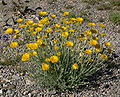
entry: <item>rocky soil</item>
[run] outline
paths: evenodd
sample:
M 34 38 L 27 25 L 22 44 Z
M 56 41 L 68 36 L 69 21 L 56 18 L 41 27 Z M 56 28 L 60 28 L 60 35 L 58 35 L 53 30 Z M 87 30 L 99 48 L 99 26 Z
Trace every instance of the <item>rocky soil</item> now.
M 114 64 L 115 62 L 114 67 L 110 67 L 108 66 L 105 70 L 101 70 L 98 74 L 99 75 L 95 75 L 95 80 L 92 81 L 90 85 L 80 87 L 76 93 L 68 94 L 69 93 L 63 94 L 59 94 L 54 91 L 49 92 L 48 90 L 42 89 L 40 87 L 36 86 L 34 82 L 30 79 L 29 79 L 28 75 L 24 70 L 24 69 L 18 66 L 11 66 L 1 65 L 0 63 L 0 97 L 58 97 L 61 95 L 61 97 L 67 97 L 65 96 L 72 97 L 120 97 L 120 46 L 120 25 L 113 24 L 113 23 L 109 21 L 108 16 L 110 11 L 113 11 L 111 10 L 105 10 L 99 11 L 94 7 L 98 4 L 92 5 L 88 5 L 87 3 L 83 3 L 82 0 L 0 0 L 0 49 L 0 53 L 2 53 L 3 46 L 6 46 L 2 43 L 8 40 L 8 36 L 5 36 L 4 31 L 7 27 L 12 26 L 16 23 L 16 19 L 20 17 L 28 18 L 32 18 L 39 19 L 38 14 L 36 14 L 40 11 L 46 11 L 49 13 L 54 13 L 58 15 L 58 16 L 63 13 L 62 12 L 66 11 L 79 10 L 84 15 L 91 21 L 96 23 L 97 27 L 100 22 L 100 20 L 101 16 L 103 19 L 103 23 L 107 26 L 106 30 L 108 37 L 104 40 L 107 40 L 111 42 L 116 48 L 116 52 L 117 58 L 115 55 Z

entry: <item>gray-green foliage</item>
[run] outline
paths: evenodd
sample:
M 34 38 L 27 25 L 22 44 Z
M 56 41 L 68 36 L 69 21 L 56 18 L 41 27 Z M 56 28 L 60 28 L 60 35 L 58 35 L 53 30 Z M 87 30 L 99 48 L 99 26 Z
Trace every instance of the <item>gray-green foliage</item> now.
M 110 12 L 109 16 L 109 20 L 115 23 L 116 24 L 120 24 L 120 13 L 114 10 L 115 11 Z

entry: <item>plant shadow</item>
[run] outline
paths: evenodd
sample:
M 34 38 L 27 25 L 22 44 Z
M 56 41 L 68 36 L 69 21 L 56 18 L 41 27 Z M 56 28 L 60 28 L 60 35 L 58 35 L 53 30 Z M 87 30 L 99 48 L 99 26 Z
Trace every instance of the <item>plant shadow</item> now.
M 88 80 L 86 81 L 89 81 L 89 84 L 85 85 L 82 85 L 78 87 L 75 91 L 76 93 L 80 92 L 84 90 L 93 90 L 98 91 L 98 90 L 100 86 L 101 85 L 105 82 L 113 81 L 118 79 L 119 81 L 118 76 L 116 76 L 114 75 L 114 71 L 120 69 L 120 61 L 119 63 L 120 58 L 119 55 L 118 55 L 114 53 L 113 54 L 113 58 L 109 57 L 108 60 L 109 61 L 105 61 L 103 67 L 101 69 L 90 76 L 87 77 Z M 109 88 L 109 85 L 107 84 L 103 87 L 105 88 Z M 114 62 L 114 60 L 116 60 L 119 62 Z

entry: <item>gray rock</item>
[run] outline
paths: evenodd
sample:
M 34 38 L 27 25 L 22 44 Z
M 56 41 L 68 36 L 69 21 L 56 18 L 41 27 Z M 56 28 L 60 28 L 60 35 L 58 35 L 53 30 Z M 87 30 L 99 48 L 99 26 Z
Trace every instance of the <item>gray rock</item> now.
M 13 75 L 13 79 L 17 80 L 21 78 L 20 77 L 16 75 Z
M 2 20 L 4 19 L 0 18 L 0 22 L 4 21 Z
M 30 93 L 27 95 L 30 97 L 32 97 L 32 94 Z
M 9 25 L 14 25 L 14 18 L 12 17 L 10 18 L 5 22 Z
M 27 95 L 29 91 L 26 91 L 22 94 Z
M 6 25 L 6 23 L 4 22 L 0 22 L 0 27 L 2 27 Z
M 9 84 L 9 89 L 15 89 L 17 87 L 13 84 L 11 84 L 10 86 Z
M 31 81 L 32 80 L 26 79 L 26 83 L 27 85 L 31 85 L 35 83 Z
M 0 93 L 1 95 L 3 93 L 1 88 Z

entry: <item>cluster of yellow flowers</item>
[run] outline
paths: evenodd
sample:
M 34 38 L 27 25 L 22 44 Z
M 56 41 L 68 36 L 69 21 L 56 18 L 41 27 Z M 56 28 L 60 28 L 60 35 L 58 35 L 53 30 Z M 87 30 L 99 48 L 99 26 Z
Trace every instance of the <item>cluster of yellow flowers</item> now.
M 63 50 L 62 52 L 64 45 L 66 48 L 70 48 L 72 52 L 76 52 L 77 46 L 81 43 L 85 42 L 85 45 L 89 45 L 88 44 L 93 48 L 87 48 L 81 53 L 87 54 L 92 56 L 92 55 L 96 50 L 101 56 L 101 58 L 107 60 L 108 58 L 107 54 L 101 53 L 102 49 L 102 47 L 100 43 L 99 42 L 100 38 L 105 36 L 107 35 L 103 33 L 94 28 L 96 24 L 91 22 L 87 24 L 91 27 L 87 30 L 83 32 L 79 31 L 81 30 L 79 29 L 84 20 L 82 17 L 72 18 L 67 18 L 67 17 L 69 14 L 69 12 L 64 12 L 62 16 L 63 16 L 59 22 L 56 21 L 56 16 L 55 14 L 51 14 L 49 18 L 47 17 L 45 17 L 48 13 L 44 11 L 42 11 L 38 13 L 41 15 L 42 19 L 37 22 L 39 23 L 37 23 L 32 20 L 26 20 L 26 21 L 20 18 L 16 21 L 19 23 L 19 28 L 17 29 L 9 28 L 4 32 L 7 34 L 13 34 L 15 39 L 20 39 L 20 36 L 23 40 L 25 38 L 20 34 L 24 33 L 24 36 L 30 37 L 27 40 L 30 42 L 26 42 L 26 45 L 28 52 L 22 55 L 22 61 L 26 61 L 30 60 L 30 57 L 33 56 L 37 58 L 38 55 L 39 57 L 38 53 L 40 53 L 40 56 L 45 58 L 44 61 L 46 61 L 42 63 L 42 68 L 43 70 L 47 70 L 50 68 L 50 64 L 48 63 L 52 63 L 53 64 L 63 60 L 59 60 L 62 54 L 63 55 L 64 55 Z M 12 42 L 10 45 L 10 47 L 15 48 L 19 46 L 19 44 L 17 40 L 14 41 L 16 42 Z M 75 69 L 79 69 L 79 65 L 78 63 L 74 63 L 71 67 L 72 67 Z M 111 43 L 107 41 L 104 43 L 106 47 L 111 47 Z M 101 28 L 105 28 L 107 26 L 103 24 L 99 24 Z M 95 60 L 91 58 L 89 62 L 93 62 Z M 112 51 L 111 48 L 107 48 L 110 50 L 108 51 Z M 49 53 L 45 53 L 48 51 L 50 51 Z M 53 50 L 52 48 L 54 48 L 54 52 Z M 100 36 L 100 37 L 97 36 L 101 35 Z M 47 55 L 47 59 L 46 57 Z

